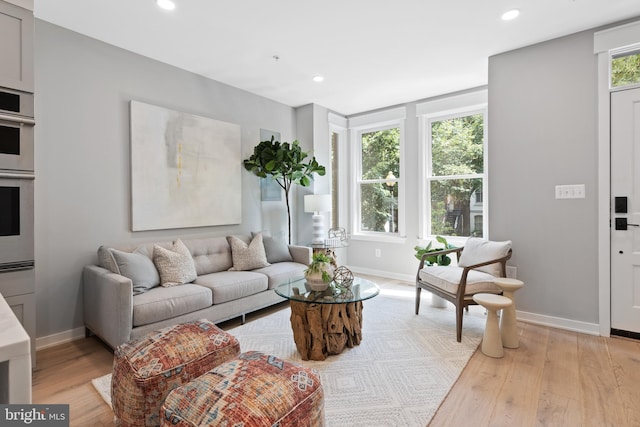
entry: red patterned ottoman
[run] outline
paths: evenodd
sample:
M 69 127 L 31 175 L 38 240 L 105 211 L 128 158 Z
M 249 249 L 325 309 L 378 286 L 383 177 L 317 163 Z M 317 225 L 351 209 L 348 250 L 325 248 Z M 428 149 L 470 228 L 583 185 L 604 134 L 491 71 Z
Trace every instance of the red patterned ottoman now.
M 167 397 L 161 408 L 161 426 L 171 426 L 190 427 L 201 426 L 294 427 L 324 426 L 324 399 L 323 390 L 318 373 L 314 370 L 258 352 L 253 351 L 242 354 L 235 359 L 220 365 L 207 373 L 171 392 Z
M 236 357 L 240 352 L 239 342 L 231 335 L 223 331 L 207 320 L 200 320 L 181 324 L 152 332 L 141 338 L 121 345 L 115 351 L 111 390 L 112 404 L 118 425 L 125 427 L 157 426 L 160 424 L 159 413 L 161 405 L 169 392 L 223 363 Z

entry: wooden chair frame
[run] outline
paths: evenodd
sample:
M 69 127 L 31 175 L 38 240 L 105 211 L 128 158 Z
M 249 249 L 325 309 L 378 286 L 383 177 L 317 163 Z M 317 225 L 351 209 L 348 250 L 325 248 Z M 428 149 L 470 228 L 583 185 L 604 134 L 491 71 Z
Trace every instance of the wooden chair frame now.
M 501 277 L 506 277 L 506 262 L 512 257 L 512 250 L 510 249 L 507 255 L 503 257 L 485 262 L 472 265 L 463 268 L 461 279 L 456 293 L 451 293 L 444 290 L 429 283 L 422 281 L 419 274 L 424 267 L 426 258 L 438 255 L 455 253 L 458 261 L 464 247 L 426 253 L 422 256 L 416 276 L 416 290 L 415 313 L 418 316 L 420 303 L 421 291 L 423 289 L 450 302 L 455 305 L 456 319 L 456 334 L 457 342 L 461 342 L 461 338 L 463 318 L 463 309 L 468 309 L 468 305 L 477 305 L 473 299 L 473 294 L 465 295 L 466 289 L 467 276 L 471 270 L 484 266 L 496 263 L 500 263 L 501 273 Z

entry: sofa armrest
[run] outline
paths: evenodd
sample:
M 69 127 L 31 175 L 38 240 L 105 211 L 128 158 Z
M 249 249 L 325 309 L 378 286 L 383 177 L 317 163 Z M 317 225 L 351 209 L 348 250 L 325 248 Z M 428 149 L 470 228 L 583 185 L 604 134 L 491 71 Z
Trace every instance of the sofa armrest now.
M 83 273 L 83 286 L 84 318 L 85 326 L 113 348 L 125 342 L 129 341 L 132 329 L 133 307 L 133 300 L 132 281 L 126 277 L 116 274 L 96 265 L 84 266 Z
M 307 246 L 297 245 L 289 245 L 289 250 L 292 256 L 294 261 L 301 264 L 308 265 L 311 263 L 312 253 L 312 248 Z

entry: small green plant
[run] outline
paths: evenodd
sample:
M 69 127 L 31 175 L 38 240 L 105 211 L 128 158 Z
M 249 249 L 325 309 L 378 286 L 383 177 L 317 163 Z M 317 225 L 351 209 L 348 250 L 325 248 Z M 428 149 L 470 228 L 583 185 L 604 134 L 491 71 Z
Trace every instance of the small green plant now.
M 454 249 L 455 247 L 447 242 L 445 238 L 440 236 L 436 236 L 436 240 L 440 243 L 444 245 L 444 248 L 432 248 L 432 241 L 428 245 L 423 247 L 419 246 L 415 246 L 414 249 L 416 252 L 415 257 L 420 260 L 424 254 L 448 249 Z M 428 256 L 425 260 L 426 265 L 437 265 L 446 266 L 451 263 L 451 258 L 446 254 L 441 254 L 439 255 Z
M 332 281 L 332 277 L 327 270 L 327 267 L 331 265 L 331 258 L 324 253 L 320 252 L 313 254 L 312 261 L 308 267 L 305 271 L 305 275 L 307 276 L 314 273 L 321 273 L 323 281 L 328 283 Z

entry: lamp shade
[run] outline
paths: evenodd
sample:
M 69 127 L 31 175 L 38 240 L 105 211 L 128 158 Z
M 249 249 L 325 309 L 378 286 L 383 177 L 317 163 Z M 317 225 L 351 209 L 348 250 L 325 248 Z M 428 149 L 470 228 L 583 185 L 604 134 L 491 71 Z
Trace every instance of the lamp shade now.
M 332 204 L 331 195 L 329 194 L 321 194 L 317 195 L 314 194 L 310 195 L 304 195 L 304 212 L 327 212 L 331 211 Z

